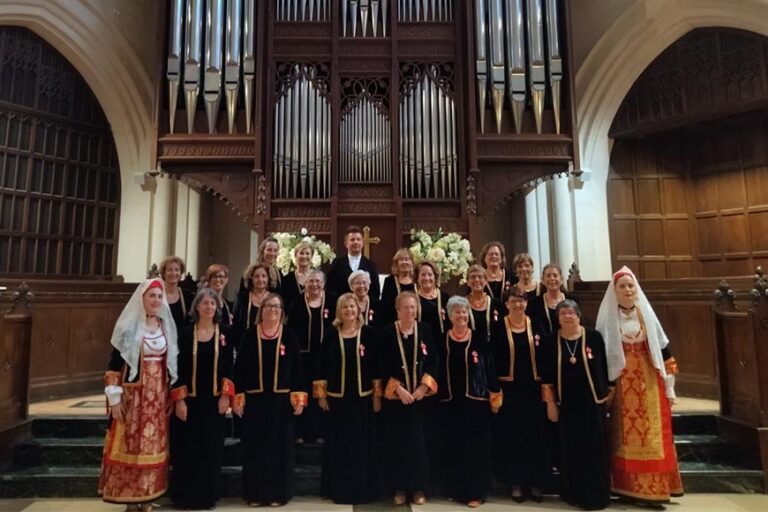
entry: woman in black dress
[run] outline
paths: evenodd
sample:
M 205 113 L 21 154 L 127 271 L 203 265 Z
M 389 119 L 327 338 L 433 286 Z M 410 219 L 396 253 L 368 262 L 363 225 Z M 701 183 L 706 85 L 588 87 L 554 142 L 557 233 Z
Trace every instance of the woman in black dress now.
M 191 317 L 193 324 L 185 328 L 179 337 L 179 378 L 171 392 L 171 397 L 175 402 L 175 414 L 172 418 L 171 431 L 172 468 L 170 486 L 170 498 L 177 507 L 195 509 L 213 508 L 219 498 L 219 483 L 225 435 L 225 416 L 235 392 L 233 381 L 233 352 L 226 328 L 222 328 L 219 323 L 221 312 L 216 293 L 209 288 L 203 288 L 191 304 Z
M 512 271 L 507 270 L 507 265 L 505 249 L 503 244 L 498 241 L 492 241 L 485 244 L 481 249 L 478 259 L 481 265 L 485 268 L 487 281 L 486 292 L 494 299 L 501 302 L 503 301 L 504 292 L 517 282 L 516 274 Z
M 491 412 L 496 413 L 502 405 L 503 399 L 487 340 L 479 332 L 469 329 L 470 305 L 465 298 L 456 296 L 450 299 L 447 305 L 452 324 L 444 339 L 444 370 L 441 375 L 438 397 L 441 402 L 440 413 L 444 430 L 444 463 L 446 475 L 445 493 L 455 501 L 464 503 L 473 508 L 479 506 L 489 492 L 491 481 Z
M 515 255 L 512 264 L 515 272 L 518 278 L 518 282 L 514 286 L 519 290 L 527 294 L 529 298 L 529 301 L 540 295 L 544 292 L 544 287 L 541 282 L 534 278 L 534 264 L 531 255 L 527 253 L 520 253 Z
M 280 292 L 286 305 L 290 306 L 295 298 L 304 293 L 305 283 L 308 276 L 312 268 L 312 261 L 314 254 L 314 247 L 309 241 L 300 241 L 294 248 L 293 253 L 296 264 L 296 270 L 290 272 L 282 278 L 281 288 Z
M 184 261 L 179 256 L 170 256 L 163 260 L 158 268 L 165 285 L 166 297 L 179 334 L 188 321 L 188 316 L 191 312 L 191 304 L 194 297 L 181 289 L 179 285 L 184 275 L 186 269 Z
M 401 248 L 395 254 L 392 259 L 391 274 L 385 278 L 382 289 L 381 306 L 382 321 L 385 325 L 393 322 L 396 318 L 396 313 L 395 300 L 399 293 L 406 291 L 417 292 L 417 286 L 415 281 L 414 268 L 415 265 L 413 256 L 410 250 L 406 248 Z
M 470 328 L 474 331 L 481 333 L 489 343 L 491 338 L 496 332 L 496 327 L 503 315 L 501 303 L 488 295 L 486 290 L 487 284 L 485 269 L 479 265 L 473 265 L 468 269 L 467 282 L 470 288 L 470 292 L 467 298 L 470 305 Z
M 541 356 L 542 399 L 546 402 L 548 419 L 560 424 L 561 440 L 561 499 L 570 504 L 586 510 L 599 510 L 608 507 L 610 492 L 610 476 L 608 447 L 605 428 L 605 405 L 613 395 L 613 384 L 608 381 L 604 341 L 599 332 L 581 326 L 581 311 L 576 301 L 566 300 L 557 305 L 560 330 L 542 339 Z
M 375 378 L 378 368 L 375 353 L 376 343 L 374 330 L 362 324 L 360 310 L 355 294 L 345 293 L 338 299 L 334 324 L 326 333 L 316 380 L 313 386 L 313 395 L 328 418 L 328 430 L 323 459 L 322 494 L 337 503 L 350 504 L 366 503 L 374 499 L 377 485 L 374 460 L 373 412 L 380 412 L 383 393 L 381 380 Z
M 307 279 L 304 293 L 296 297 L 288 310 L 289 325 L 298 338 L 304 372 L 305 391 L 309 392 L 315 378 L 320 357 L 322 344 L 326 333 L 331 329 L 335 311 L 335 300 L 325 292 L 325 275 L 320 269 L 314 269 L 309 272 Z M 312 402 L 307 407 L 301 417 L 297 418 L 296 427 L 296 442 L 300 444 L 304 442 L 324 442 L 325 432 L 325 419 L 316 403 Z
M 418 294 L 420 302 L 419 307 L 418 321 L 428 323 L 432 329 L 434 340 L 442 340 L 445 334 L 450 327 L 450 321 L 448 317 L 446 308 L 450 295 L 443 293 L 439 287 L 440 269 L 435 263 L 427 260 L 419 263 L 416 267 Z
M 545 292 L 537 296 L 529 301 L 526 313 L 540 325 L 546 334 L 556 332 L 560 327 L 556 309 L 557 304 L 566 299 L 576 300 L 572 296 L 565 291 L 563 277 L 560 267 L 554 263 L 549 263 L 543 268 L 542 275 L 542 282 L 546 288 Z
M 220 325 L 229 327 L 234 326 L 234 317 L 233 313 L 234 309 L 232 302 L 225 299 L 224 291 L 228 283 L 229 275 L 229 271 L 227 266 L 219 263 L 214 263 L 207 268 L 206 273 L 206 280 L 207 286 L 211 288 L 218 295 L 219 305 L 222 311 Z
M 380 302 L 378 298 L 373 297 L 369 295 L 371 283 L 371 278 L 370 273 L 364 270 L 358 270 L 351 273 L 348 279 L 349 286 L 356 298 L 360 307 L 363 324 L 369 326 L 374 327 L 378 325 L 381 321 L 380 315 L 378 314 Z
M 268 288 L 269 282 L 269 268 L 262 264 L 254 264 L 249 267 L 244 275 L 246 288 L 246 293 L 238 295 L 238 300 L 234 308 L 235 325 L 244 331 L 251 328 L 254 324 L 260 307 L 263 300 L 269 292 Z
M 505 303 L 508 313 L 497 326 L 497 336 L 492 336 L 491 347 L 498 376 L 505 399 L 498 415 L 493 418 L 493 434 L 495 451 L 494 462 L 496 477 L 511 489 L 512 498 L 518 502 L 525 501 L 526 494 L 539 503 L 542 498 L 541 488 L 548 482 L 550 466 L 550 451 L 546 408 L 541 399 L 541 388 L 538 369 L 537 352 L 541 343 L 541 330 L 536 322 L 526 315 L 527 296 L 512 286 L 506 293 Z
M 398 320 L 386 326 L 379 341 L 382 380 L 386 383 L 383 411 L 385 426 L 384 452 L 385 456 L 385 474 L 396 505 L 405 505 L 407 492 L 411 494 L 414 504 L 422 504 L 426 502 L 424 491 L 428 482 L 428 460 L 425 440 L 423 398 L 437 393 L 438 360 L 430 328 L 427 324 L 417 322 L 418 298 L 413 292 L 402 292 L 396 300 Z
M 264 299 L 256 320 L 256 325 L 247 330 L 240 341 L 235 366 L 235 384 L 238 391 L 233 406 L 233 412 L 243 418 L 242 433 L 242 452 L 243 456 L 242 487 L 245 500 L 253 506 L 263 505 L 278 506 L 287 502 L 292 498 L 294 490 L 294 417 L 300 415 L 307 403 L 307 394 L 304 390 L 303 374 L 298 341 L 291 330 L 282 326 L 284 317 L 282 299 L 278 294 L 270 293 Z

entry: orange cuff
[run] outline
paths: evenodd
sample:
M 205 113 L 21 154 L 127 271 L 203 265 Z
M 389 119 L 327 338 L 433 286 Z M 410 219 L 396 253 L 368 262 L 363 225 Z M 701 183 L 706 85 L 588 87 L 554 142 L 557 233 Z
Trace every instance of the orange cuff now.
M 384 398 L 391 400 L 395 400 L 399 398 L 396 392 L 397 388 L 401 385 L 400 381 L 393 378 L 390 378 L 387 384 L 386 388 L 384 392 Z
M 664 362 L 666 373 L 668 375 L 673 375 L 677 374 L 679 370 L 677 362 L 673 356 Z
M 380 379 L 374 379 L 373 382 L 373 397 L 376 398 L 380 398 L 384 396 L 384 392 L 382 380 Z
M 500 390 L 500 392 L 489 392 L 491 409 L 496 412 L 502 407 L 503 403 L 503 394 Z
M 313 398 L 320 399 L 327 398 L 328 395 L 327 390 L 327 380 L 317 380 L 313 382 Z
M 555 396 L 554 392 L 553 385 L 549 384 L 543 384 L 541 387 L 541 397 L 544 402 L 555 402 Z
M 428 388 L 428 392 L 426 393 L 426 397 L 437 393 L 438 385 L 434 378 L 427 373 L 425 373 L 421 379 L 420 384 L 426 385 Z
M 114 371 L 106 371 L 104 377 L 104 385 L 107 386 L 113 385 L 118 386 L 121 384 L 122 376 L 122 372 Z
M 235 394 L 235 388 L 234 384 L 230 379 L 224 378 L 222 382 L 222 386 L 221 393 L 233 397 Z
M 177 401 L 185 399 L 188 395 L 188 391 L 186 385 L 171 389 L 170 397 L 173 401 Z
M 239 393 L 234 396 L 234 400 L 232 404 L 232 407 L 243 407 L 245 404 L 245 393 Z
M 290 392 L 290 398 L 291 404 L 294 408 L 300 405 L 301 406 L 306 407 L 308 402 L 308 394 L 305 392 Z

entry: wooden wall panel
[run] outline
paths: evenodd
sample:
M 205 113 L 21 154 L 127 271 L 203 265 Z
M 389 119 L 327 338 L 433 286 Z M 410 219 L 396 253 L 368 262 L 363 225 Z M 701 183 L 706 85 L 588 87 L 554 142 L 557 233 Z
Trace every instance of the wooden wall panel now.
M 722 327 L 723 343 L 729 348 L 720 352 L 723 359 L 720 363 L 729 377 L 729 386 L 724 390 L 726 394 L 722 399 L 729 404 L 729 414 L 742 418 L 748 418 L 750 422 L 759 423 L 760 417 L 760 406 L 757 393 L 753 387 L 757 379 L 757 355 L 754 349 L 755 345 L 752 326 L 747 320 L 747 315 L 742 313 L 725 314 L 721 319 Z

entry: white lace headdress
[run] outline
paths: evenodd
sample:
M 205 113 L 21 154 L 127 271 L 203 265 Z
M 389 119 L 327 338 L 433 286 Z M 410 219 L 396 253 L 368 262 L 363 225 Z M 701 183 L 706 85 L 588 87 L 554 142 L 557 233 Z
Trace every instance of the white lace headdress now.
M 162 304 L 157 316 L 160 320 L 167 344 L 166 364 L 173 384 L 177 379 L 177 358 L 178 354 L 177 331 L 165 293 L 165 289 L 162 280 L 156 278 L 145 281 L 138 286 L 118 318 L 111 337 L 111 345 L 119 351 L 129 368 L 129 379 L 133 380 L 138 373 L 139 360 L 146 319 L 146 313 L 143 303 L 143 295 L 156 280 L 161 286 L 163 291 Z
M 619 377 L 626 364 L 622 343 L 622 337 L 620 329 L 620 316 L 618 299 L 614 285 L 620 276 L 627 275 L 633 279 L 636 289 L 635 305 L 641 315 L 647 337 L 648 347 L 653 365 L 660 374 L 666 383 L 666 371 L 662 354 L 662 349 L 666 348 L 669 341 L 658 319 L 640 285 L 635 275 L 627 266 L 623 266 L 613 277 L 608 286 L 598 312 L 596 327 L 605 340 L 609 381 L 614 381 Z M 674 397 L 674 390 L 666 389 L 667 397 Z

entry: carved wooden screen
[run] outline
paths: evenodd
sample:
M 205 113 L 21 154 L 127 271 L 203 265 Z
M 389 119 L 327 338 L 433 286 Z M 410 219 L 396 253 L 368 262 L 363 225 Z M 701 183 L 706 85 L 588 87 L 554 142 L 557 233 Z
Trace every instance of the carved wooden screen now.
M 111 131 L 102 110 L 93 94 L 74 68 L 54 49 L 30 31 L 20 28 L 0 27 L 0 275 L 31 275 L 108 277 L 114 275 L 119 205 L 119 170 Z

